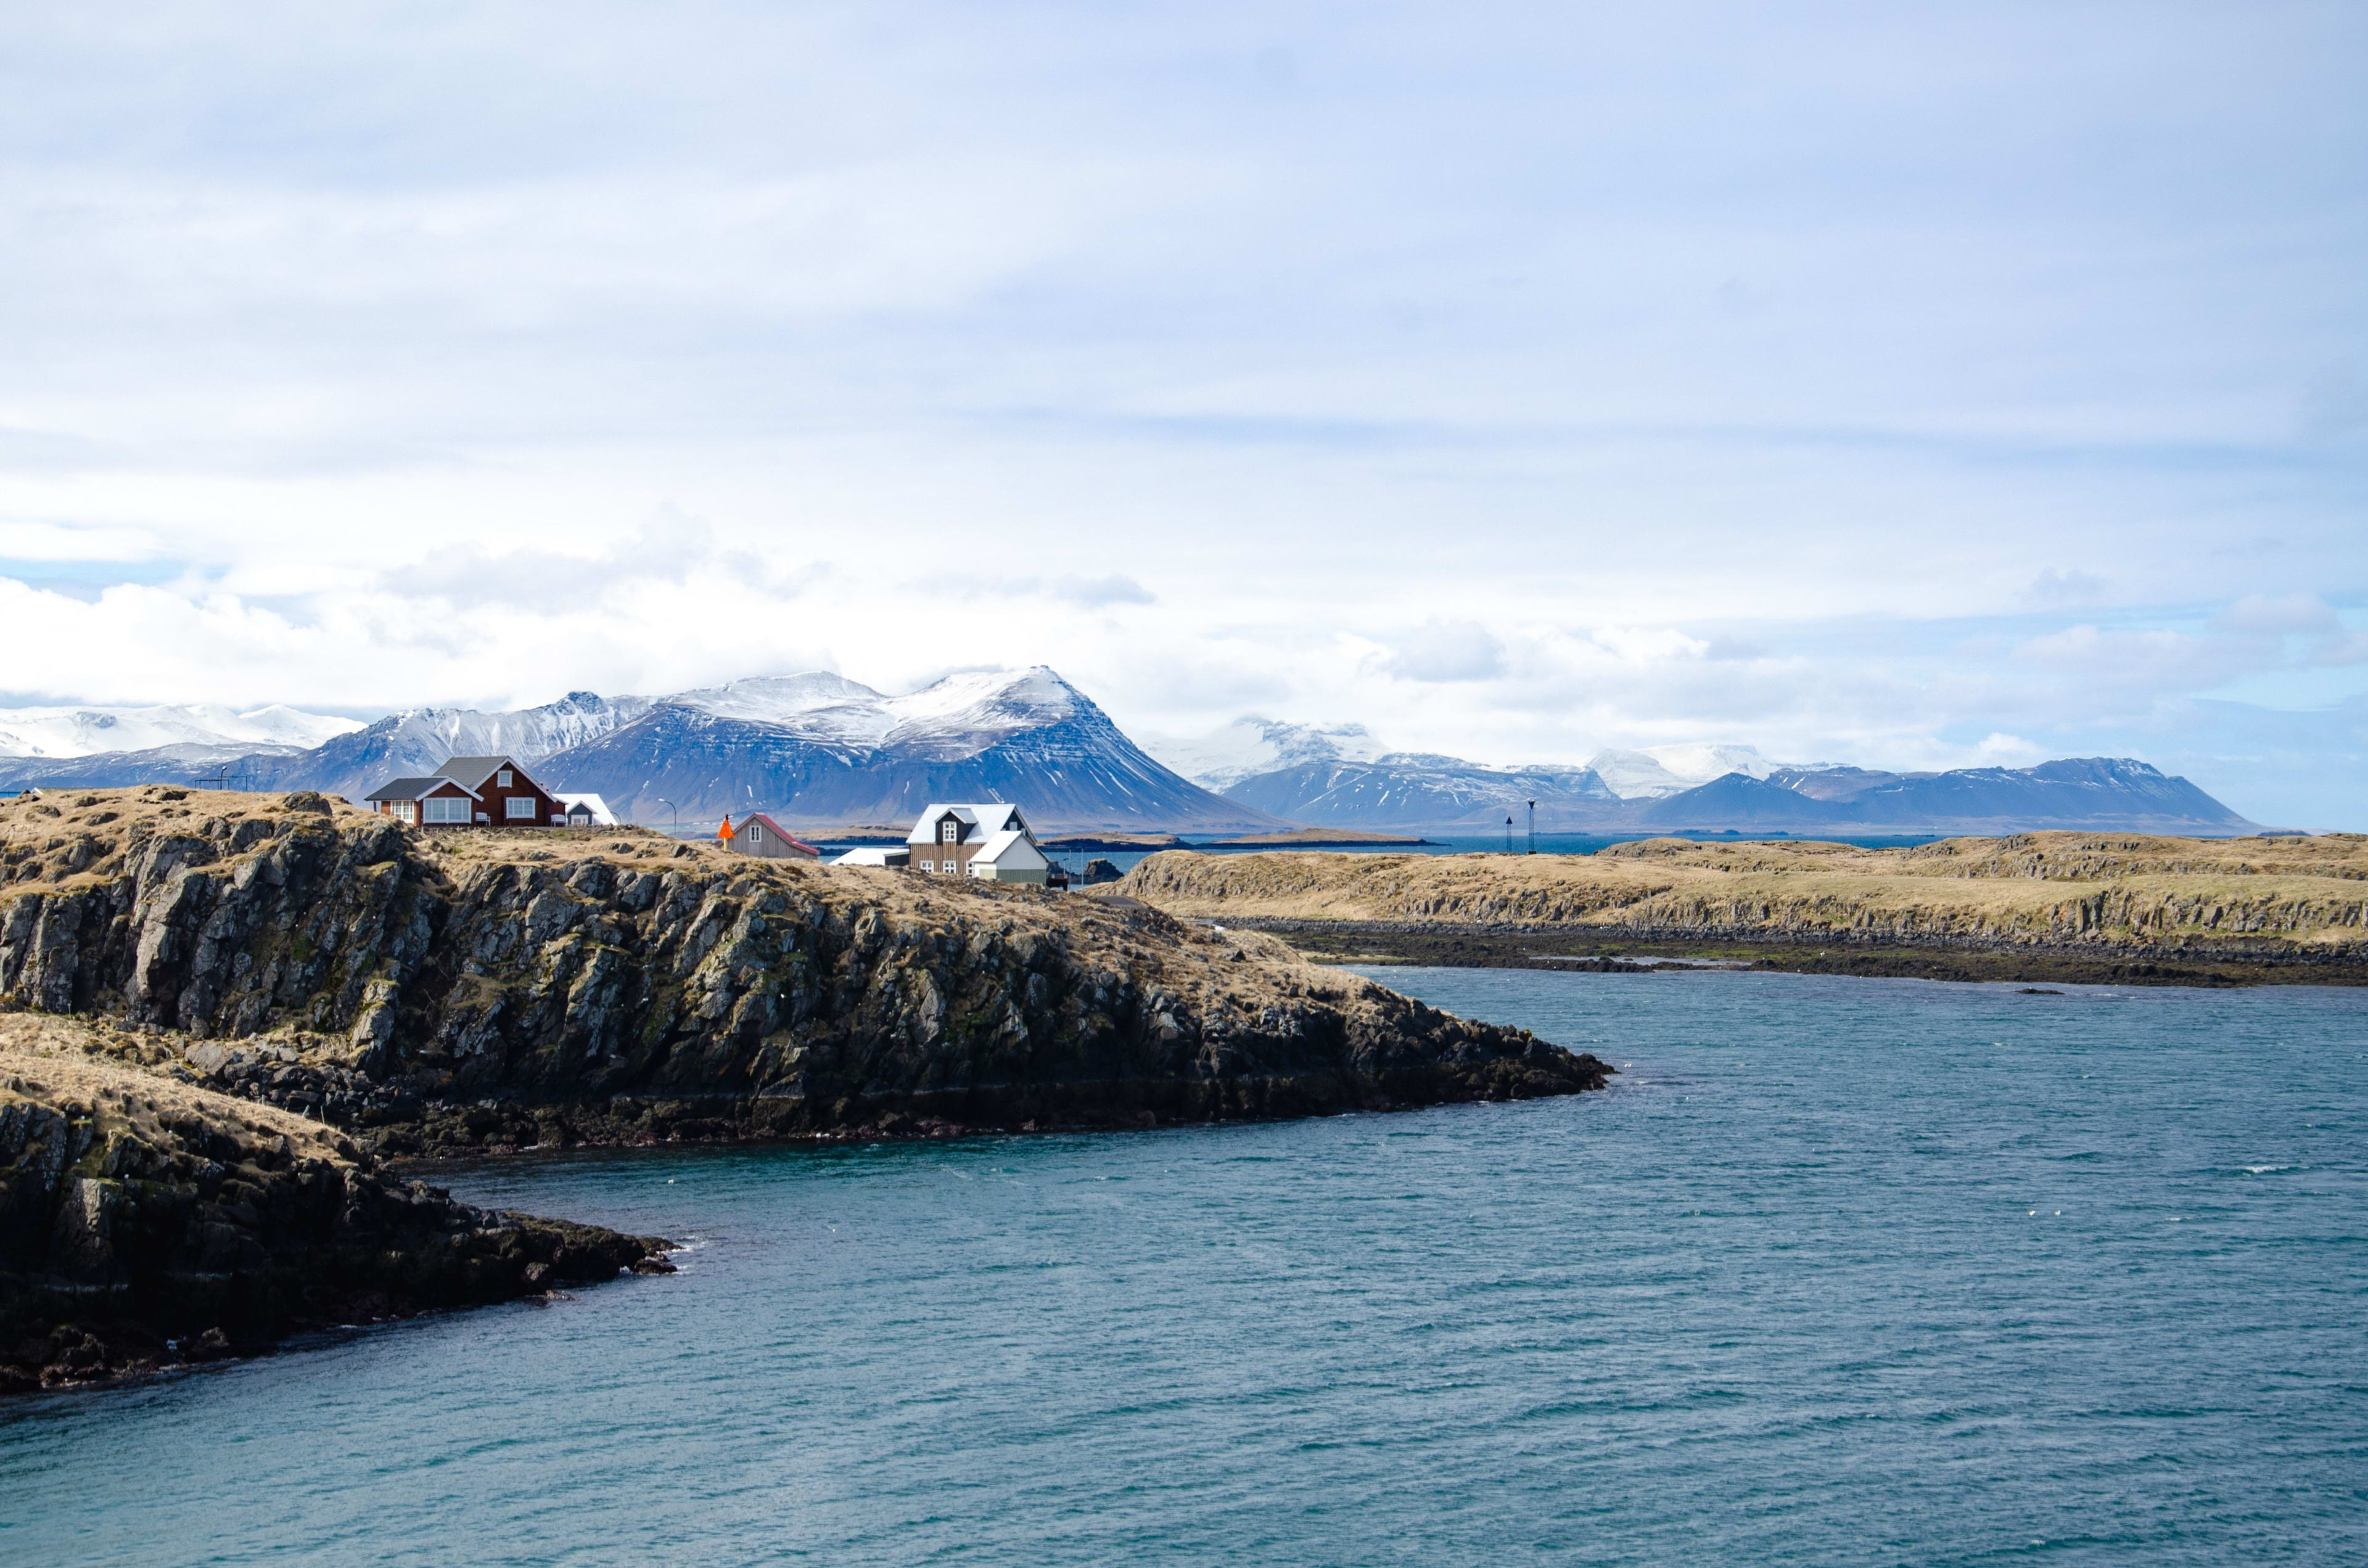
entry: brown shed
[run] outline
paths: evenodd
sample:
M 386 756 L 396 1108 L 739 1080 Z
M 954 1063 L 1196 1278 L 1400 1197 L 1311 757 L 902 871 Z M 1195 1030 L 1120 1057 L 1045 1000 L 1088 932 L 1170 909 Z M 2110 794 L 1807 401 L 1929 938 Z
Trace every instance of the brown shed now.
M 733 836 L 724 841 L 727 847 L 736 853 L 773 858 L 820 859 L 821 850 L 789 833 L 765 813 L 750 813 L 734 828 Z

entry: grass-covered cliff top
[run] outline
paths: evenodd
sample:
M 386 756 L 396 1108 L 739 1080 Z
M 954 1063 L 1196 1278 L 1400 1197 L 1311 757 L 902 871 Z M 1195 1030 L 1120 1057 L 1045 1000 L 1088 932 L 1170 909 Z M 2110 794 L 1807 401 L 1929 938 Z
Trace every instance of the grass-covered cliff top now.
M 1143 861 L 1116 890 L 1178 915 L 1304 921 L 1554 926 L 1743 937 L 1767 936 L 2178 946 L 2247 943 L 2347 952 L 2368 945 L 2368 835 L 2207 840 L 2147 835 L 2049 832 L 1878 850 L 1822 842 L 1703 843 L 1664 838 L 1618 845 L 1592 856 L 1160 855 Z
M 1399 998 L 1369 982 L 1308 962 L 1282 942 L 1247 932 L 1219 935 L 1124 903 L 985 880 L 757 858 L 733 853 L 717 842 L 683 842 L 645 828 L 427 830 L 310 792 L 284 795 L 151 787 L 47 792 L 42 799 L 0 802 L 0 923 L 11 903 L 29 894 L 68 892 L 131 876 L 167 838 L 189 843 L 180 863 L 232 873 L 289 834 L 394 834 L 407 855 L 459 889 L 509 866 L 567 874 L 589 861 L 746 892 L 777 889 L 853 921 L 868 917 L 928 940 L 964 943 L 990 931 L 1008 945 L 1056 939 L 1076 960 L 1129 976 L 1139 986 L 1177 997 L 1196 1015 L 1253 1017 L 1273 1003 L 1312 999 L 1355 1016 L 1403 1006 Z

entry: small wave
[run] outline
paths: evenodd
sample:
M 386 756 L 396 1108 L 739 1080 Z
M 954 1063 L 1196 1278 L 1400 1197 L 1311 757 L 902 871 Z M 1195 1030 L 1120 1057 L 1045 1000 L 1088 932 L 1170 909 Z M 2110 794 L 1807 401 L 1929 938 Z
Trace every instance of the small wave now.
M 2246 1173 L 2255 1175 L 2270 1174 L 2293 1170 L 2299 1167 L 2289 1165 L 2247 1165 L 2240 1167 Z

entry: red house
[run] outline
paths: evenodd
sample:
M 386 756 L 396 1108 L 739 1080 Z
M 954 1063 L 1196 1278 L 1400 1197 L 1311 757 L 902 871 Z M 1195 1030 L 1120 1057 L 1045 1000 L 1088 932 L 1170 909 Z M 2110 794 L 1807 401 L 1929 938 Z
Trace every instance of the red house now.
M 541 826 L 567 824 L 567 808 L 535 783 L 508 756 L 451 758 L 433 776 L 393 779 L 367 797 L 367 802 L 382 814 L 426 826 Z

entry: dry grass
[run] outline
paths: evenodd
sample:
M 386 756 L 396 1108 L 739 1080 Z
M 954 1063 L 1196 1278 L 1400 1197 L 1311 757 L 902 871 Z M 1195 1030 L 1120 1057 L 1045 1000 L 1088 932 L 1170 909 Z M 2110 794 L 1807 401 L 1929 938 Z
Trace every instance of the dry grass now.
M 1663 839 L 1617 846 L 1592 857 L 1412 856 L 1310 853 L 1242 856 L 1166 854 L 1144 861 L 1118 890 L 1177 915 L 1211 917 L 1565 926 L 1798 935 L 1818 933 L 2146 944 L 2246 937 L 2336 949 L 2368 940 L 2368 835 L 2213 841 L 2135 835 L 2044 833 L 1884 850 L 1814 842 L 1714 844 Z
M 157 1037 L 120 1031 L 85 1019 L 24 1014 L 0 1014 L 0 1106 L 17 1100 L 72 1109 L 96 1118 L 100 1142 L 112 1130 L 126 1130 L 158 1146 L 171 1146 L 197 1124 L 245 1146 L 257 1140 L 286 1140 L 287 1150 L 343 1165 L 353 1163 L 354 1149 L 342 1134 L 310 1119 L 261 1103 L 243 1100 L 180 1082 L 157 1070 L 172 1058 L 172 1048 Z
M 1248 932 L 1216 934 L 1101 898 L 969 878 L 734 855 L 716 842 L 680 842 L 646 828 L 404 828 L 377 814 L 313 794 L 261 794 L 149 787 L 48 792 L 42 800 L 0 802 L 0 922 L 11 903 L 29 894 L 70 890 L 129 876 L 148 842 L 165 833 L 204 838 L 215 850 L 207 870 L 233 875 L 238 862 L 262 855 L 284 834 L 327 825 L 349 833 L 393 829 L 402 834 L 421 863 L 459 886 L 502 865 L 566 868 L 590 859 L 752 891 L 767 885 L 835 908 L 849 923 L 871 917 L 921 939 L 960 946 L 982 932 L 1063 942 L 1078 959 L 1172 995 L 1213 1017 L 1250 1012 L 1286 999 L 1315 998 L 1353 1012 L 1383 991 L 1367 981 L 1308 962 L 1283 943 Z

